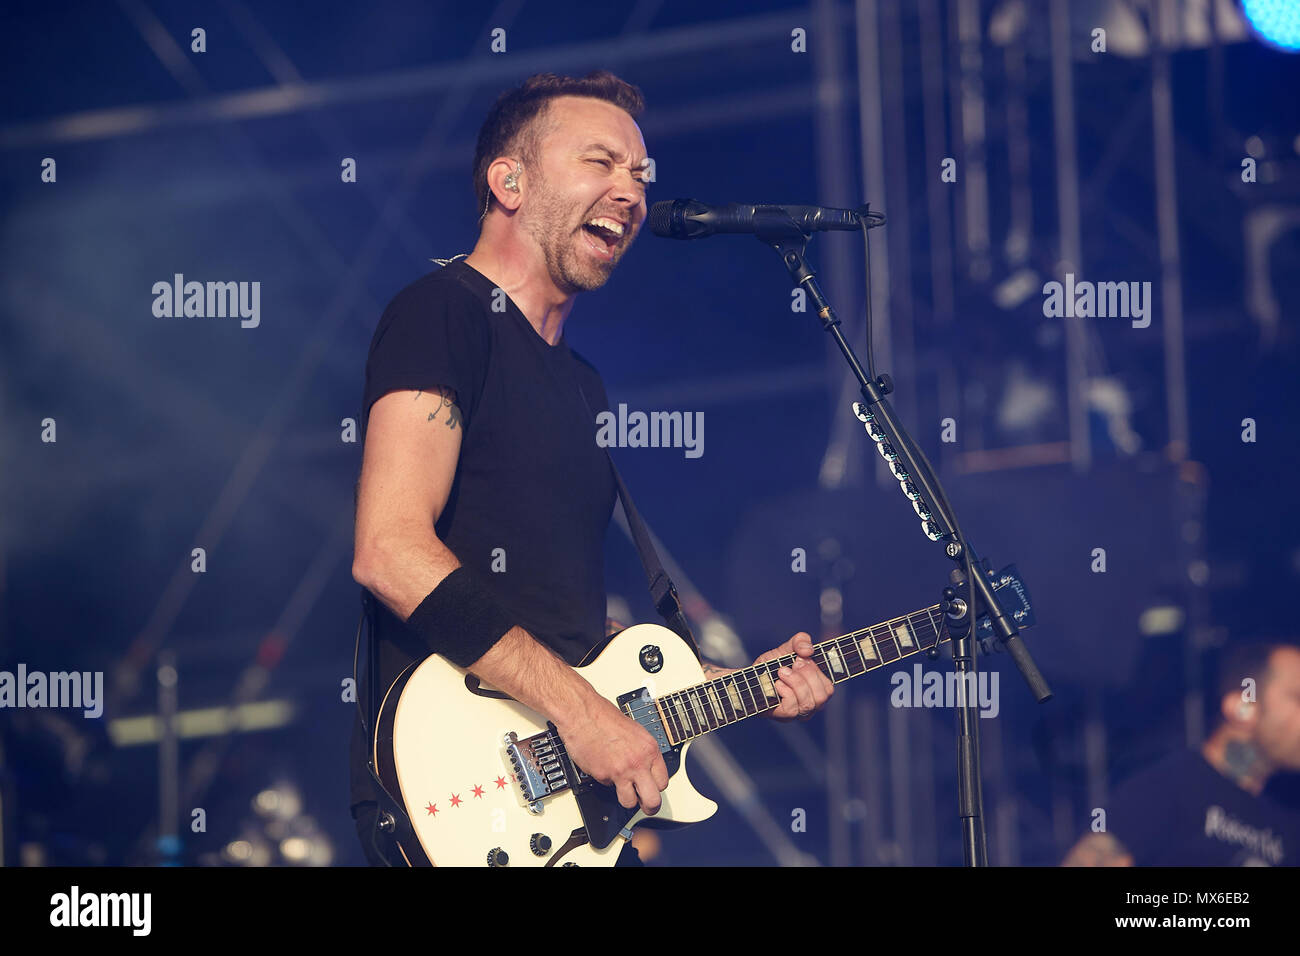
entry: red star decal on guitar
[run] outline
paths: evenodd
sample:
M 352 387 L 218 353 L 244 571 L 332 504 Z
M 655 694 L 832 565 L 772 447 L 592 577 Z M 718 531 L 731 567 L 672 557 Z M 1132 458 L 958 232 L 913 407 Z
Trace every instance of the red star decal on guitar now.
M 499 776 L 495 781 L 498 789 L 506 788 L 506 781 L 503 776 Z
M 430 815 L 434 815 L 438 812 L 436 804 L 429 803 L 426 808 Z
M 480 785 L 475 785 L 473 788 L 473 793 L 475 798 L 481 798 L 483 794 L 483 791 Z
M 456 793 L 451 796 L 451 805 L 454 807 L 458 806 L 462 801 Z

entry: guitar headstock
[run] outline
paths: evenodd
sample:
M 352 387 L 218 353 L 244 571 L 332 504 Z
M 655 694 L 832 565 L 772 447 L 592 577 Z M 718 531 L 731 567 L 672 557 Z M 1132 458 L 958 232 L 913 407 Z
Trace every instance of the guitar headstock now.
M 994 573 L 988 571 L 991 587 L 1018 628 L 1032 627 L 1036 622 L 1030 596 L 1013 563 Z M 976 627 L 976 636 L 986 654 L 1002 649 L 994 642 L 993 628 L 987 617 L 987 609 L 981 609 L 980 617 Z

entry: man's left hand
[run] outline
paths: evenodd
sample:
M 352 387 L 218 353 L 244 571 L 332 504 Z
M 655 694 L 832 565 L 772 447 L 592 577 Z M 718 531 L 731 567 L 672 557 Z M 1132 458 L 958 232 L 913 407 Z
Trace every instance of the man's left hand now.
M 779 672 L 779 679 L 774 685 L 782 700 L 779 706 L 767 712 L 767 716 L 777 720 L 806 719 L 823 706 L 833 693 L 834 685 L 811 660 L 813 653 L 813 644 L 810 634 L 800 631 L 784 644 L 759 656 L 754 663 L 759 664 L 778 658 L 797 655 L 792 665 L 782 667 Z

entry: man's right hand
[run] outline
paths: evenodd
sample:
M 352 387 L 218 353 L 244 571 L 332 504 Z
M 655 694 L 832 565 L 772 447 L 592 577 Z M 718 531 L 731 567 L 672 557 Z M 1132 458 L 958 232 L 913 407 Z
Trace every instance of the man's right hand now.
M 556 722 L 557 730 L 572 761 L 600 783 L 615 786 L 620 804 L 627 809 L 639 807 L 647 815 L 655 815 L 661 807 L 660 793 L 667 788 L 670 776 L 653 736 L 606 699 L 593 694 L 582 714 L 564 723 Z

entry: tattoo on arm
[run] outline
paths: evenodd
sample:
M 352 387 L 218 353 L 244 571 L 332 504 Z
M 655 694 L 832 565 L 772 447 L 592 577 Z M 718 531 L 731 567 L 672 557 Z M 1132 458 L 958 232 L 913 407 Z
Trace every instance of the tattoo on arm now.
M 428 414 L 427 421 L 432 422 L 440 419 L 440 413 L 446 408 L 446 415 L 441 415 L 441 419 L 448 429 L 454 429 L 462 423 L 462 413 L 455 403 L 456 395 L 454 390 L 443 387 L 432 390 L 440 395 L 442 400 L 440 406 L 432 412 Z M 416 400 L 423 394 L 423 388 L 417 392 Z

